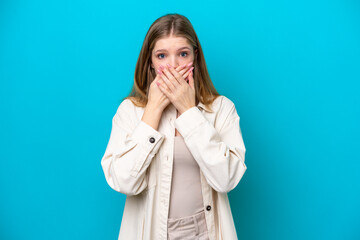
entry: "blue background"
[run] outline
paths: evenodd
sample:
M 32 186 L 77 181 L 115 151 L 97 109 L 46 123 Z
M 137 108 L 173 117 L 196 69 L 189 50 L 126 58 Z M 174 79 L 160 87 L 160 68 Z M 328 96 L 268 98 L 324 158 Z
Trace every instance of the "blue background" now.
M 128 94 L 132 86 L 135 66 L 146 32 L 154 20 L 167 13 L 181 13 L 190 19 L 201 42 L 211 77 L 218 91 L 233 101 L 241 118 L 241 127 L 247 152 L 246 157 L 247 171 L 237 187 L 228 194 L 239 239 L 360 239 L 360 159 L 359 155 L 360 91 L 360 3 L 356 1 L 326 0 L 276 1 L 256 0 L 250 1 L 154 2 L 148 1 L 126 2 L 110 0 L 100 1 L 71 0 L 43 1 L 38 0 L 18 1 L 2 0 L 0 4 L 0 100 L 1 104 L 0 219 L 0 239 L 117 239 L 126 195 L 115 192 L 107 185 L 100 163 L 110 136 L 112 118 L 122 98 Z

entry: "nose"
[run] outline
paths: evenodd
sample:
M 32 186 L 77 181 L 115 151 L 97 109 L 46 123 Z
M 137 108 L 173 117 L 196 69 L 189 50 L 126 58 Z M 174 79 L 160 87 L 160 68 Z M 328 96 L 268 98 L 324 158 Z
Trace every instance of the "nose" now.
M 176 58 L 171 58 L 169 62 L 170 65 L 175 68 L 178 66 L 178 63 Z

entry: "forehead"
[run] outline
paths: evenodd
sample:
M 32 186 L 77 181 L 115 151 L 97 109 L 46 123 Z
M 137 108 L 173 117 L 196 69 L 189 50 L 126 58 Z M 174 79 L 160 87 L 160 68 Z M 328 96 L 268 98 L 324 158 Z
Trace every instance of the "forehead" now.
M 165 37 L 157 40 L 154 47 L 155 52 L 157 49 L 164 48 L 170 49 L 175 48 L 186 46 L 190 46 L 186 38 L 182 37 L 179 37 L 171 36 L 169 37 Z

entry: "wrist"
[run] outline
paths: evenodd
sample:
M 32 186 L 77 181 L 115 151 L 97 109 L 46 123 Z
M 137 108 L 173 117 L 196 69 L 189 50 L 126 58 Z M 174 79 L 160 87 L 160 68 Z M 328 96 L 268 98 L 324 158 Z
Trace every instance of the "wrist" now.
M 179 110 L 180 116 L 182 114 L 193 107 L 195 107 L 193 106 L 191 107 L 190 107 L 183 109 L 180 111 Z
M 159 108 L 158 106 L 148 105 L 145 107 L 145 111 L 156 115 L 161 115 L 163 110 L 164 109 Z

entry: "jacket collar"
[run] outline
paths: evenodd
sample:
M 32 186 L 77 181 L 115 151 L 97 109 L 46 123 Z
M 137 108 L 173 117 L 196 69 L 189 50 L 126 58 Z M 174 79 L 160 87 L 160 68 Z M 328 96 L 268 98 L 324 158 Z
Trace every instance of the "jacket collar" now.
M 204 111 L 212 113 L 213 111 L 208 107 L 206 105 L 199 101 L 198 105 L 197 103 L 197 108 L 200 110 L 204 110 Z M 176 112 L 176 109 L 173 104 L 169 104 L 166 108 L 166 110 L 164 111 L 168 112 L 168 111 L 172 112 Z
M 208 112 L 212 112 L 207 106 L 200 101 L 199 102 L 197 106 L 200 110 L 200 108 Z

